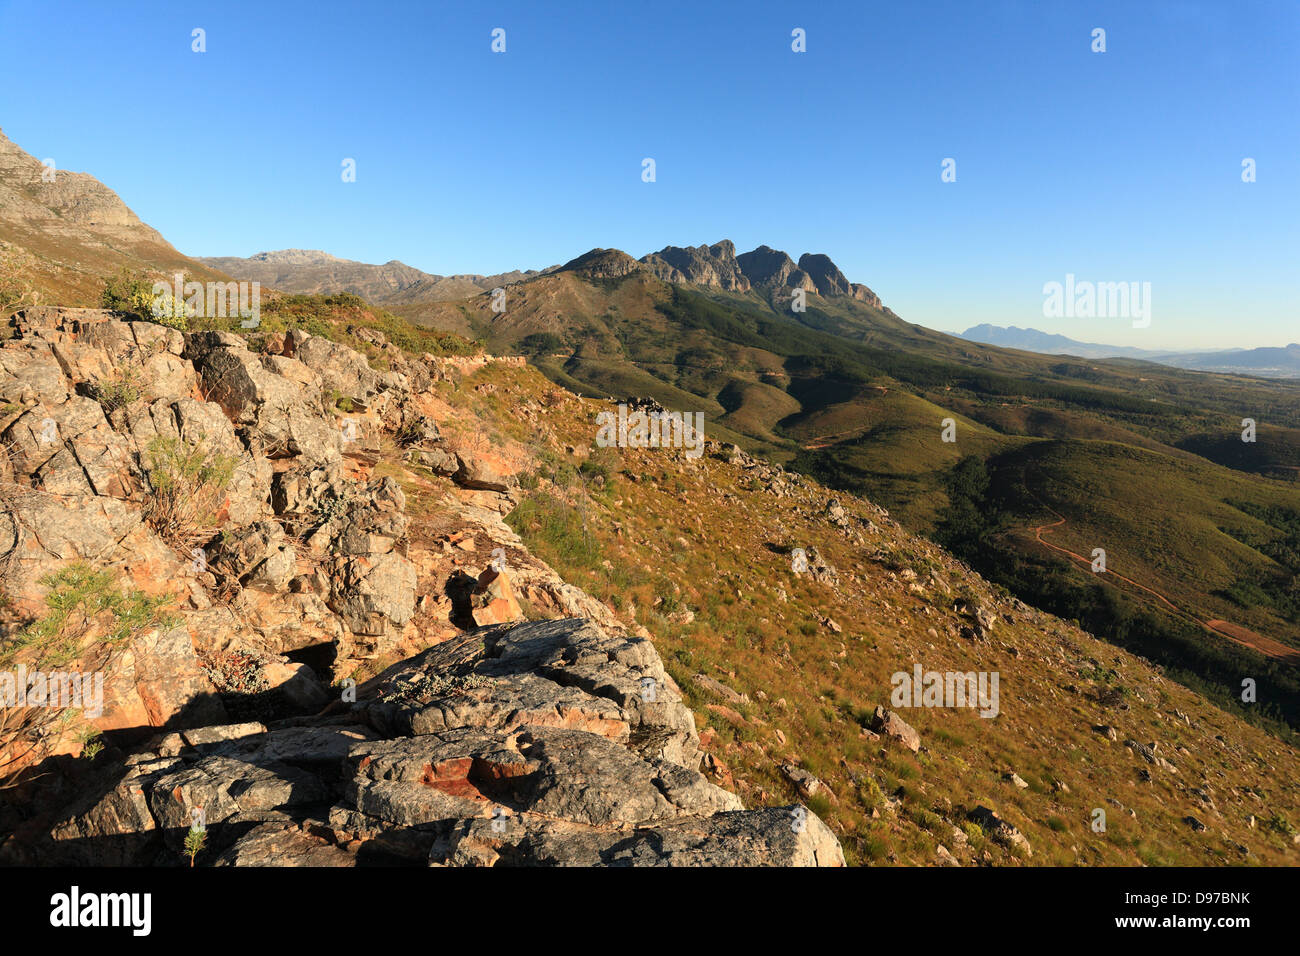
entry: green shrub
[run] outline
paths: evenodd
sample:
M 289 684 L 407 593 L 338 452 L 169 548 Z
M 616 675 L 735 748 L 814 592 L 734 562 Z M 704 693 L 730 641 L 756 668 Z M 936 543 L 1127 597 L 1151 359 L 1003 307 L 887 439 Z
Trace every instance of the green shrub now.
M 136 590 L 125 591 L 120 586 L 117 573 L 111 569 L 97 569 L 78 561 L 41 578 L 41 583 L 49 589 L 45 597 L 46 613 L 26 626 L 0 654 L 0 662 L 12 661 L 24 648 L 34 652 L 38 665 L 59 665 L 73 659 L 81 652 L 84 637 L 96 622 L 100 622 L 105 630 L 98 641 L 107 645 L 119 644 L 138 631 L 170 621 L 160 609 L 170 601 L 168 597 L 150 598 Z
M 145 272 L 130 270 L 124 267 L 115 275 L 106 280 L 100 298 L 101 308 L 134 314 L 142 319 L 149 319 L 153 317 L 156 298 L 154 291 L 154 281 Z
M 601 546 L 577 509 L 555 497 L 545 494 L 537 494 L 526 499 L 506 517 L 507 524 L 536 552 L 550 563 L 566 568 L 580 567 L 589 569 L 598 566 L 602 556 Z

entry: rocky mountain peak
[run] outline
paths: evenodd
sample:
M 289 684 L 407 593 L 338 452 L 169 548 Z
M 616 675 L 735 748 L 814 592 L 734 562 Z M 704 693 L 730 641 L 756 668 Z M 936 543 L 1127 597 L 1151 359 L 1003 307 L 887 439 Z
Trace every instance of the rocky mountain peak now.
M 754 288 L 771 289 L 805 289 L 826 297 L 850 297 L 879 307 L 881 301 L 865 286 L 850 282 L 830 258 L 823 254 L 804 253 L 797 263 L 785 252 L 763 245 L 750 252 L 738 255 L 733 241 L 725 239 L 713 244 L 690 247 L 668 246 L 657 252 L 646 255 L 639 261 L 659 279 L 673 283 L 692 284 L 729 291 L 744 292 Z
M 164 243 L 161 235 L 141 221 L 113 191 L 88 174 L 55 167 L 49 171 L 42 161 L 24 151 L 0 132 L 0 224 L 53 230 L 61 233 L 88 227 L 115 239 Z
M 827 255 L 806 253 L 799 258 L 799 268 L 810 277 L 820 295 L 824 297 L 849 296 L 857 300 L 866 302 L 878 308 L 881 304 L 878 296 L 864 285 L 850 282 L 843 273 Z
M 558 271 L 572 271 L 595 278 L 617 278 L 641 270 L 643 265 L 622 250 L 595 248 L 561 266 Z
M 723 240 L 710 246 L 686 247 L 668 246 L 656 253 L 651 253 L 640 260 L 659 278 L 669 282 L 691 283 L 733 291 L 748 291 L 751 283 L 743 274 L 737 261 L 734 243 L 729 240 Z
M 738 261 L 743 273 L 753 286 L 768 288 L 803 288 L 809 291 L 815 291 L 815 285 L 785 252 L 761 245 L 754 250 L 738 256 Z

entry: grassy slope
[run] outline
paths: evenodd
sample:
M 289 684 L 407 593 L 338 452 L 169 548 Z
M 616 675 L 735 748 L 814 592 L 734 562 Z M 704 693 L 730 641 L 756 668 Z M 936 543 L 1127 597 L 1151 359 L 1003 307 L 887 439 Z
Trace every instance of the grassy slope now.
M 707 458 L 691 464 L 654 451 L 625 451 L 587 474 L 610 469 L 603 488 L 577 474 L 583 459 L 564 455 L 563 446 L 590 447 L 601 402 L 583 402 L 584 414 L 558 413 L 541 398 L 550 387 L 533 369 L 487 368 L 462 384 L 458 398 L 467 413 L 538 450 L 539 459 L 524 502 L 512 519 L 534 552 L 651 635 L 694 710 L 713 756 L 728 768 L 736 790 L 750 805 L 787 803 L 794 795 L 777 768 L 782 760 L 797 760 L 828 783 L 838 802 L 815 807 L 835 827 L 852 862 L 930 863 L 940 842 L 970 862 L 1097 865 L 1250 863 L 1295 864 L 1297 851 L 1287 830 L 1300 813 L 1295 781 L 1300 765 L 1294 749 L 1165 678 L 1146 663 L 1049 616 L 1019 611 L 938 548 L 886 521 L 865 501 L 841 495 L 845 508 L 877 525 L 861 548 L 818 516 L 827 493 L 810 484 L 790 498 L 775 498 L 739 466 Z M 990 721 L 960 710 L 922 709 L 904 713 L 924 738 L 920 755 L 867 739 L 860 727 L 875 704 L 888 702 L 891 674 L 917 662 L 929 669 L 997 669 L 1001 678 L 1002 715 Z M 970 826 L 971 853 L 956 848 L 951 828 L 964 825 L 964 811 L 982 803 L 1008 819 L 1030 838 L 1035 854 L 1023 861 Z M 1004 614 L 988 646 L 959 637 L 951 603 L 958 597 L 998 604 Z M 794 576 L 782 548 L 816 545 L 841 572 L 838 587 Z M 1121 741 L 1156 742 L 1179 773 L 1152 768 L 1152 782 L 1141 781 L 1142 762 Z M 691 679 L 701 671 L 748 695 L 752 703 L 735 706 L 714 697 Z M 1107 810 L 1108 832 L 1095 835 L 1087 825 L 1095 807 Z M 1182 820 L 1191 813 L 1207 823 L 1210 831 L 1196 834 Z M 1113 724 L 1121 742 L 1110 742 L 1090 727 Z M 916 570 L 922 593 L 913 593 L 899 573 Z M 1022 791 L 1002 778 L 1010 769 L 1030 784 Z M 1213 811 L 1191 790 L 1200 789 L 1216 802 Z M 535 408 L 540 418 L 524 420 L 521 407 Z M 498 386 L 490 392 L 473 391 L 483 381 Z M 836 634 L 823 621 L 828 616 L 843 629 Z
M 799 316 L 775 308 L 755 293 L 703 295 L 637 275 L 618 281 L 587 281 L 570 272 L 511 287 L 506 315 L 493 316 L 486 297 L 442 306 L 449 314 L 470 311 L 491 348 L 514 352 L 530 333 L 553 332 L 568 340 L 563 357 L 547 356 L 539 364 L 556 382 L 590 395 L 648 395 L 673 408 L 705 410 L 709 431 L 840 487 L 868 494 L 916 530 L 931 532 L 946 510 L 943 474 L 963 455 L 975 454 L 999 461 L 1042 456 L 1070 479 L 1056 493 L 1035 487 L 1042 470 L 1024 472 L 1025 493 L 1007 497 L 1009 525 L 1029 527 L 1045 513 L 1031 492 L 1048 494 L 1068 520 L 1058 540 L 1105 540 L 1140 580 L 1171 592 L 1199 618 L 1224 617 L 1286 642 L 1297 639 L 1295 626 L 1262 609 L 1246 610 L 1215 595 L 1232 581 L 1276 570 L 1271 561 L 1223 532 L 1224 498 L 1236 490 L 1254 502 L 1300 508 L 1300 387 L 1237 376 L 1194 373 L 1133 361 L 1099 362 L 992 348 L 927 330 L 851 300 L 809 297 L 809 311 Z M 1030 555 L 1054 557 L 1028 534 L 1007 534 L 998 543 Z M 951 416 L 959 424 L 956 444 L 939 442 L 940 421 Z M 1259 442 L 1240 442 L 1242 417 L 1259 421 Z M 1143 451 L 1121 457 L 1098 455 L 1106 441 Z M 1091 482 L 1110 490 L 1088 499 L 1083 491 Z M 1242 473 L 1291 477 L 1265 482 Z M 1140 489 L 1167 488 L 1169 494 L 1142 494 Z

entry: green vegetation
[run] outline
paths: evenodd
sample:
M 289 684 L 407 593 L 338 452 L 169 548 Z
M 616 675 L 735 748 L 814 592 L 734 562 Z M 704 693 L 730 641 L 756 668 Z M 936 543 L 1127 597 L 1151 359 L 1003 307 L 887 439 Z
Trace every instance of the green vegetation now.
M 40 580 L 49 589 L 45 597 L 46 613 L 26 626 L 0 650 L 0 663 L 10 664 L 23 654 L 30 655 L 37 667 L 60 666 L 76 658 L 83 652 L 87 635 L 96 629 L 98 643 L 109 647 L 121 644 L 134 634 L 150 627 L 170 624 L 170 618 L 162 611 L 171 599 L 164 597 L 151 598 L 136 590 L 123 589 L 114 570 L 95 569 L 82 561 L 65 566 Z
M 550 494 L 540 492 L 525 499 L 505 520 L 514 531 L 534 544 L 543 559 L 563 567 L 593 568 L 601 561 L 602 551 L 590 526 L 576 507 Z
M 364 354 L 375 364 L 381 362 L 381 352 L 358 331 L 369 329 L 382 333 L 391 343 L 409 355 L 418 356 L 427 353 L 439 356 L 475 354 L 479 349 L 476 344 L 459 335 L 413 325 L 387 311 L 368 304 L 361 297 L 348 293 L 325 295 L 267 293 L 263 295 L 257 333 L 264 334 L 297 329 L 347 345 Z M 238 317 L 227 320 L 204 320 L 204 326 L 220 327 L 228 331 L 240 331 Z
M 189 858 L 190 868 L 194 866 L 196 855 L 205 847 L 207 835 L 205 828 L 196 824 L 187 832 L 184 842 L 184 854 Z
M 123 267 L 118 273 L 106 280 L 100 298 L 101 308 L 133 314 L 142 319 L 152 319 L 155 300 L 154 280 L 145 273 Z
M 523 338 L 519 344 L 520 350 L 525 354 L 535 357 L 547 356 L 554 353 L 568 351 L 569 346 L 566 340 L 562 337 L 553 333 L 533 333 Z
M 33 289 L 21 265 L 17 254 L 0 243 L 0 318 L 5 318 L 13 312 L 24 306 L 34 303 Z
M 89 387 L 90 396 L 100 403 L 107 415 L 140 399 L 144 393 L 143 385 L 139 371 L 135 365 L 127 364 L 121 366 L 117 378 L 91 383 Z
M 1195 622 L 1123 591 L 1118 586 L 1068 566 L 1053 556 L 1023 552 L 1007 532 L 1020 523 L 1026 489 L 1018 469 L 1021 463 L 1016 457 L 989 462 L 967 455 L 946 476 L 946 488 L 951 504 L 935 535 L 938 542 L 987 578 L 1030 604 L 1071 621 L 1108 640 L 1165 667 L 1167 675 L 1205 695 L 1225 710 L 1290 738 L 1300 726 L 1300 673 L 1293 667 L 1227 641 L 1211 637 Z M 1260 703 L 1245 704 L 1240 700 L 1241 678 L 1253 677 L 1260 688 Z M 1264 511 L 1284 523 L 1290 512 Z M 1163 548 L 1178 546 L 1166 536 Z
M 1293 623 L 1300 624 L 1300 511 L 1276 505 L 1261 505 L 1251 501 L 1231 500 L 1229 504 L 1267 526 L 1278 536 L 1263 535 L 1246 530 L 1228 531 L 1239 540 L 1276 562 L 1277 570 L 1250 578 L 1237 579 L 1225 590 L 1225 596 L 1241 607 L 1266 607 Z

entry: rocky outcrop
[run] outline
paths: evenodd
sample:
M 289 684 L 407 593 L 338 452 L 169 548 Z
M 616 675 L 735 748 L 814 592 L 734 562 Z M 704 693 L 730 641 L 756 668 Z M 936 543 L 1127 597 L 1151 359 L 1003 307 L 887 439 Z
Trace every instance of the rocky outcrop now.
M 114 644 L 107 659 L 100 629 L 116 626 L 110 621 L 93 622 L 74 663 L 108 667 L 106 708 L 93 722 L 101 731 L 133 731 L 223 718 L 198 654 L 246 652 L 267 660 L 311 646 L 330 646 L 335 661 L 378 654 L 401 638 L 414 610 L 416 574 L 405 553 L 406 522 L 402 492 L 391 479 L 357 483 L 341 474 L 348 449 L 338 415 L 323 405 L 323 376 L 295 357 L 251 350 L 240 336 L 216 332 L 187 334 L 97 310 L 34 308 L 15 315 L 0 353 L 0 540 L 4 593 L 14 615 L 3 625 L 5 637 L 49 613 L 45 602 L 60 574 L 108 573 L 107 591 L 131 591 L 169 606 L 179 626 L 162 630 L 146 627 Z M 372 373 L 357 352 L 295 332 L 288 336 L 294 353 L 319 358 L 328 380 L 351 386 L 374 407 L 410 405 L 403 377 Z M 302 707 L 313 698 L 286 679 Z M 429 422 L 422 435 L 438 435 Z
M 744 292 L 750 289 L 750 281 L 742 272 L 736 256 L 734 242 L 723 240 L 711 246 L 683 247 L 670 246 L 642 258 L 640 262 L 648 266 L 651 272 L 659 278 L 669 282 L 698 284 L 730 291 Z
M 839 843 L 817 817 L 798 807 L 744 810 L 738 798 L 708 782 L 698 771 L 698 738 L 690 712 L 648 640 L 616 636 L 579 620 L 557 620 L 475 630 L 399 664 L 359 689 L 355 702 L 334 704 L 333 713 L 267 726 L 252 724 L 188 735 L 129 756 L 126 766 L 96 778 L 35 846 L 43 860 L 95 865 L 159 863 L 179 859 L 181 841 L 199 807 L 208 833 L 207 857 L 219 865 L 363 865 L 368 863 L 460 866 L 649 865 L 843 865 Z
M 1032 848 L 1028 839 L 1014 826 L 987 807 L 979 806 L 968 813 L 968 819 L 977 824 L 996 841 L 1026 856 L 1032 856 Z
M 382 373 L 348 347 L 297 331 L 246 338 L 223 332 L 181 333 L 96 310 L 34 310 L 18 314 L 0 351 L 0 556 L 7 607 L 6 638 L 46 614 L 60 574 L 83 564 L 106 594 L 139 594 L 138 608 L 168 608 L 149 618 L 87 617 L 67 668 L 105 673 L 105 710 L 91 720 L 109 749 L 91 764 L 68 760 L 77 743 L 53 751 L 39 768 L 32 815 L 0 849 L 6 861 L 114 865 L 175 863 L 196 812 L 208 830 L 204 861 L 224 865 L 354 865 L 375 862 L 450 865 L 840 865 L 844 859 L 832 832 L 803 808 L 752 810 L 700 774 L 702 753 L 692 714 L 648 639 L 627 634 L 610 609 L 531 556 L 502 520 L 514 481 L 508 454 L 445 448 L 441 431 L 410 383 L 428 380 L 428 365 L 399 354 L 373 329 L 351 331 L 390 360 Z M 422 516 L 417 548 L 404 490 L 393 477 L 374 473 L 384 435 L 391 463 L 445 460 L 442 479 L 417 480 L 441 504 Z M 347 678 L 362 661 L 399 660 L 359 688 Z M 473 575 L 463 565 L 487 550 L 493 561 Z M 564 615 L 564 619 L 522 623 L 524 598 L 531 614 Z
M 871 729 L 877 733 L 895 740 L 915 753 L 920 747 L 920 736 L 917 731 L 894 712 L 877 705 L 871 720 Z
M 809 291 L 816 291 L 816 287 L 808 276 L 800 270 L 793 260 L 786 253 L 761 244 L 756 249 L 738 256 L 738 262 L 742 272 L 754 287 L 773 288 L 803 288 Z
M 806 253 L 802 255 L 797 264 L 784 252 L 762 245 L 752 251 L 737 255 L 734 244 L 728 239 L 710 246 L 686 247 L 669 246 L 640 260 L 655 276 L 667 282 L 692 284 L 729 291 L 742 292 L 757 289 L 772 294 L 794 289 L 815 292 L 824 297 L 849 297 L 877 308 L 881 307 L 880 298 L 865 285 L 850 282 L 827 255 Z

